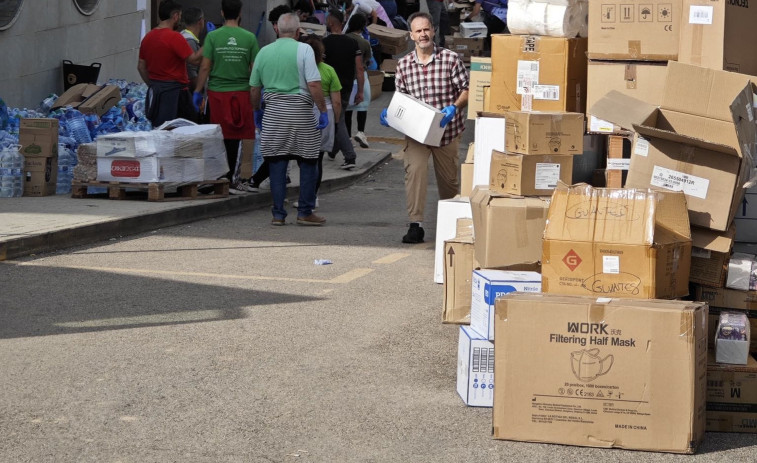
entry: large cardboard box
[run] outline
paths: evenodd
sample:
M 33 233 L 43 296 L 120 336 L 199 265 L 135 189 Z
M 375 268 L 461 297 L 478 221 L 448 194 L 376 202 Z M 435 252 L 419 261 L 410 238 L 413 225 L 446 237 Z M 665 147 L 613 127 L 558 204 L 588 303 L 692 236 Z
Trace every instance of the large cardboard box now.
M 470 197 L 473 189 L 474 163 L 470 162 L 465 162 L 461 164 L 460 173 L 460 193 L 461 197 Z
M 407 94 L 400 92 L 395 92 L 389 104 L 387 111 L 387 121 L 389 126 L 399 131 L 405 135 L 423 144 L 434 146 L 439 146 L 445 130 L 440 124 L 443 116 L 441 111 Z
M 727 272 L 728 260 L 733 246 L 735 231 L 732 226 L 727 232 L 719 232 L 692 226 L 692 252 L 690 280 L 692 282 L 715 287 L 723 287 Z
M 381 96 L 384 79 L 384 75 L 383 71 L 371 70 L 367 70 L 368 78 L 371 90 L 371 102 Z
M 708 359 L 707 374 L 706 431 L 717 432 L 736 432 L 757 433 L 757 361 L 750 356 L 746 365 L 733 365 L 719 364 L 714 361 L 714 356 L 711 351 Z
M 469 89 L 469 97 L 467 111 L 467 119 L 475 119 L 478 112 L 484 111 L 484 88 L 490 87 L 491 83 L 491 79 L 492 65 L 491 58 L 481 57 L 472 57 L 470 66 Z
M 494 388 L 494 344 L 478 334 L 467 326 L 461 326 L 459 332 L 457 372 L 457 380 L 456 384 L 458 393 L 467 406 L 492 407 Z
M 681 18 L 681 0 L 651 0 L 639 3 L 622 0 L 589 1 L 588 54 L 589 59 L 663 61 L 677 59 L 679 47 L 679 38 Z
M 56 100 L 52 108 L 55 109 L 66 106 L 70 106 L 85 114 L 96 114 L 100 117 L 107 112 L 121 100 L 121 92 L 119 87 L 115 85 L 105 85 L 101 86 L 85 83 L 75 85 L 70 88 Z
M 496 150 L 492 152 L 489 189 L 493 192 L 527 196 L 549 196 L 560 181 L 567 184 L 572 183 L 573 155 L 528 155 L 513 153 L 504 153 Z
M 506 127 L 505 147 L 508 152 L 533 155 L 577 155 L 583 153 L 584 117 L 583 113 L 575 113 L 548 111 L 505 111 Z
M 501 296 L 515 291 L 536 293 L 541 292 L 541 277 L 539 273 L 530 271 L 509 271 L 490 269 L 473 270 L 470 309 L 470 328 L 486 339 L 493 341 L 495 336 L 494 329 L 494 316 L 496 299 Z
M 482 268 L 501 268 L 515 265 L 537 263 L 541 258 L 541 239 L 545 227 L 549 205 L 549 197 L 527 197 L 499 194 L 476 185 L 469 201 L 473 217 L 475 241 L 474 246 L 476 259 Z
M 493 409 L 493 434 L 496 439 L 555 443 L 560 444 L 684 453 L 693 453 L 704 436 L 707 349 L 705 328 L 707 305 L 695 302 L 621 299 L 604 299 L 536 294 L 512 293 L 497 300 L 495 319 L 495 389 Z
M 538 36 L 492 35 L 492 70 L 490 96 L 488 111 L 497 112 L 516 110 L 565 111 L 584 113 L 586 109 L 587 47 L 587 40 L 583 38 L 563 38 Z
M 445 36 L 445 47 L 457 53 L 463 62 L 467 63 L 471 62 L 472 57 L 480 56 L 484 49 L 484 37 L 464 37 L 458 33 L 450 36 Z
M 741 207 L 738 207 L 733 223 L 736 230 L 735 241 L 745 243 L 757 243 L 757 185 L 746 189 Z
M 543 292 L 555 294 L 593 295 L 598 297 L 673 298 L 687 296 L 691 254 L 691 238 L 685 198 L 682 193 L 647 190 L 594 188 L 584 183 L 572 186 L 560 185 L 553 194 L 544 236 L 542 264 Z
M 477 266 L 474 255 L 472 219 L 457 219 L 457 232 L 455 237 L 445 241 L 444 262 L 444 293 L 442 323 L 470 324 L 471 294 L 471 284 L 472 272 Z
M 658 107 L 662 101 L 667 62 L 621 61 L 602 61 L 590 60 L 588 64 L 587 87 L 587 109 L 589 113 L 593 105 L 606 94 L 614 90 Z
M 592 113 L 605 120 L 615 122 L 622 121 L 619 125 L 626 127 L 630 124 L 639 135 L 634 143 L 626 188 L 644 188 L 653 187 L 673 191 L 682 191 L 686 194 L 691 224 L 722 231 L 728 228 L 744 195 L 744 186 L 747 182 L 753 165 L 752 155 L 757 137 L 757 128 L 752 110 L 753 86 L 749 76 L 723 71 L 717 71 L 670 61 L 668 65 L 663 101 L 660 109 L 616 92 L 609 93 L 592 108 Z
M 470 203 L 468 198 L 457 197 L 444 200 L 439 200 L 437 204 L 437 214 L 435 240 L 435 254 L 434 283 L 444 283 L 445 252 L 444 245 L 445 241 L 453 238 L 457 235 L 458 229 L 457 227 L 458 219 L 469 219 L 472 217 Z
M 397 29 L 387 27 L 376 24 L 372 24 L 367 27 L 370 37 L 377 39 L 381 46 L 382 52 L 392 55 L 401 54 L 408 50 L 409 40 L 409 32 Z
M 20 120 L 19 131 L 19 138 L 20 152 L 25 156 L 24 171 L 24 179 L 23 196 L 31 196 L 36 197 L 54 195 L 56 191 L 57 172 L 58 139 L 59 121 L 53 118 L 26 118 Z
M 680 44 L 678 61 L 714 69 L 731 71 L 751 75 L 757 75 L 757 56 L 747 44 L 757 43 L 757 30 L 754 26 L 757 22 L 757 9 L 749 7 L 748 1 L 720 0 L 683 0 L 683 9 L 680 33 Z

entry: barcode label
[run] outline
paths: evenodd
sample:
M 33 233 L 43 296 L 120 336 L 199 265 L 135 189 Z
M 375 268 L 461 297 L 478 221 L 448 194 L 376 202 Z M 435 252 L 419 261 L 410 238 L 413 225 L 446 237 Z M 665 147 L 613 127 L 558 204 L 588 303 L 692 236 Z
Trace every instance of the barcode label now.
M 550 100 L 557 101 L 560 99 L 560 95 L 559 86 L 551 85 L 535 85 L 533 91 L 534 99 L 541 100 Z
M 533 91 L 533 87 L 538 85 L 539 81 L 539 61 L 529 61 L 519 60 L 518 63 L 516 78 L 517 82 L 516 90 L 516 94 L 531 94 Z
M 481 348 L 477 347 L 474 347 L 473 351 L 472 368 L 472 372 L 480 372 L 481 364 L 480 366 Z
M 488 373 L 494 373 L 494 348 L 488 348 L 488 355 L 489 359 L 488 364 Z
M 560 178 L 560 164 L 554 163 L 537 163 L 535 171 L 535 189 L 542 190 L 555 189 Z
M 689 22 L 690 24 L 694 24 L 711 25 L 713 22 L 713 6 L 691 5 L 690 9 Z
M 673 191 L 682 191 L 687 195 L 696 197 L 702 199 L 706 199 L 709 185 L 709 179 L 699 177 L 659 166 L 655 165 L 653 171 L 651 181 L 651 185 Z

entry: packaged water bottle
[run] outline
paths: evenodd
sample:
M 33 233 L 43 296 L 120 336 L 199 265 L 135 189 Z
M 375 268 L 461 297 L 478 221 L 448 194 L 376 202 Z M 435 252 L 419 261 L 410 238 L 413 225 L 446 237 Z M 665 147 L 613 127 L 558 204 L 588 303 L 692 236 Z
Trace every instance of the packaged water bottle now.
M 7 105 L 5 103 L 1 98 L 0 100 L 0 130 L 7 130 L 9 121 L 9 117 Z
M 20 150 L 21 146 L 20 145 L 16 145 L 11 148 L 12 150 L 13 161 L 12 165 L 13 173 L 12 171 L 13 181 L 13 197 L 23 197 L 24 177 L 25 158 Z
M 40 104 L 40 107 L 36 110 L 40 113 L 45 116 L 49 114 L 58 97 L 56 94 L 52 93 L 47 96 Z
M 65 145 L 59 145 L 58 164 L 58 173 L 56 187 L 56 194 L 69 194 L 71 190 L 73 176 L 72 173 L 72 166 L 70 152 Z
M 80 144 L 92 142 L 90 132 L 83 114 L 77 110 L 69 107 L 66 112 L 65 117 L 69 135 L 76 140 L 76 142 Z
M 13 197 L 13 179 L 12 170 L 14 161 L 12 152 L 10 148 L 6 146 L 0 152 L 0 197 L 5 198 Z

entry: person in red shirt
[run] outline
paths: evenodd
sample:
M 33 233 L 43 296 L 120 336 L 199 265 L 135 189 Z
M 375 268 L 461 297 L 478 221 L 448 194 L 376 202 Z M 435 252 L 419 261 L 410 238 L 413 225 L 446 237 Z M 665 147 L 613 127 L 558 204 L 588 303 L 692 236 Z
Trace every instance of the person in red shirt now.
M 158 7 L 160 23 L 144 37 L 141 43 L 137 68 L 140 75 L 149 88 L 145 101 L 145 115 L 155 127 L 169 120 L 179 117 L 195 121 L 197 114 L 192 103 L 192 94 L 189 88 L 189 80 L 185 64 L 199 65 L 202 58 L 202 47 L 194 53 L 181 34 L 176 29 L 181 19 L 182 6 L 174 0 L 163 0 Z

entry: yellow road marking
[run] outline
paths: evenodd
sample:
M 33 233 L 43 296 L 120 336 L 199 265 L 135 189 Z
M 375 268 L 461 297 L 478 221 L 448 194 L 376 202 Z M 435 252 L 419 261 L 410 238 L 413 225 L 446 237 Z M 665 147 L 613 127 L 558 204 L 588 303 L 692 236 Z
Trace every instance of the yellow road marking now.
M 371 273 L 375 270 L 367 268 L 356 268 L 334 278 L 327 282 L 338 284 L 344 284 L 349 283 L 355 280 Z
M 376 260 L 371 263 L 376 264 L 391 264 L 396 262 L 404 258 L 409 256 L 411 254 L 403 253 L 393 253 Z

